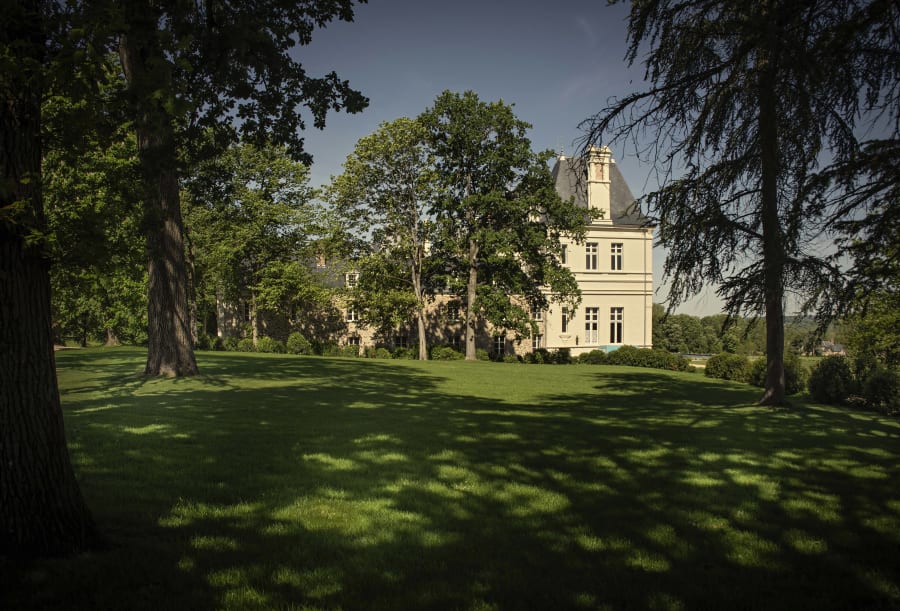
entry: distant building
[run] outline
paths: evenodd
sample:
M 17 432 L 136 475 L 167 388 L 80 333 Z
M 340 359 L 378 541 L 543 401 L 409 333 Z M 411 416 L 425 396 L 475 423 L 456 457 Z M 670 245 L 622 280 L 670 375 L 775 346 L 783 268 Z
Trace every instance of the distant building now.
M 563 241 L 563 264 L 573 272 L 582 294 L 582 301 L 576 310 L 552 302 L 548 310 L 531 313 L 539 331 L 532 338 L 516 338 L 513 332 L 498 331 L 483 322 L 476 331 L 476 346 L 495 353 L 524 354 L 540 348 L 554 350 L 567 347 L 573 355 L 594 350 L 611 351 L 623 345 L 652 348 L 652 253 L 653 227 L 634 205 L 635 199 L 607 148 L 592 147 L 585 158 L 559 157 L 552 171 L 558 193 L 564 199 L 573 198 L 578 207 L 599 211 L 601 215 L 590 223 L 583 243 Z M 414 320 L 395 330 L 391 337 L 381 337 L 360 323 L 359 313 L 338 303 L 342 322 L 330 314 L 324 340 L 342 345 L 408 347 L 418 341 Z M 429 344 L 464 347 L 463 303 L 454 294 L 440 294 L 430 303 L 428 331 Z M 249 310 L 219 306 L 219 334 L 232 334 L 249 316 Z M 339 273 L 320 259 L 315 266 L 330 278 L 329 285 L 341 284 L 351 289 L 358 277 L 352 270 Z M 297 325 L 297 321 L 267 321 L 263 323 L 266 334 L 278 337 Z M 310 333 L 308 324 L 299 330 Z

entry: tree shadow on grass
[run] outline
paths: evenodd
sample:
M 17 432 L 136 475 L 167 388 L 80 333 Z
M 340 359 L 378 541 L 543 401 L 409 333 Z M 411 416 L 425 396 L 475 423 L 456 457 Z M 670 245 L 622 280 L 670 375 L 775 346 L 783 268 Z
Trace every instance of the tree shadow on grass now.
M 75 462 L 90 504 L 119 549 L 63 565 L 98 589 L 89 595 L 74 581 L 45 600 L 67 600 L 77 607 L 189 606 L 193 608 L 520 608 L 711 608 L 736 606 L 750 608 L 888 608 L 898 604 L 895 568 L 900 505 L 896 492 L 898 428 L 886 420 L 813 407 L 783 413 L 750 406 L 755 390 L 691 376 L 640 370 L 593 370 L 580 392 L 535 394 L 532 402 L 481 397 L 479 390 L 448 392 L 452 369 L 355 360 L 202 355 L 206 380 L 152 381 L 115 396 L 65 393 L 68 427 L 75 432 Z M 509 383 L 526 384 L 529 370 L 513 367 L 496 370 Z

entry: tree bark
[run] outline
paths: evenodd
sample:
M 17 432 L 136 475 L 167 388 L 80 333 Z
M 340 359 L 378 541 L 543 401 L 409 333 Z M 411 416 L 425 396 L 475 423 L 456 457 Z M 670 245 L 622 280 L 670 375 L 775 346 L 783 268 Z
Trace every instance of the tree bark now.
M 16 558 L 69 554 L 89 548 L 98 541 L 97 531 L 82 497 L 68 454 L 57 383 L 51 325 L 49 266 L 40 246 L 32 241 L 46 229 L 40 189 L 41 153 L 40 128 L 41 83 L 45 44 L 39 2 L 19 2 L 7 7 L 0 24 L 0 41 L 14 41 L 15 60 L 23 69 L 0 76 L 4 100 L 0 99 L 0 187 L 0 264 L 0 555 Z M 22 204 L 21 212 L 14 212 L 15 202 Z
M 416 299 L 416 309 L 419 351 L 419 360 L 428 360 L 428 351 L 426 331 L 426 323 L 424 297 L 424 291 L 422 286 L 421 269 L 421 263 L 413 264 L 412 278 L 411 278 Z
M 771 18 L 769 24 L 770 34 L 767 42 L 771 48 L 761 50 L 759 90 L 758 95 L 759 105 L 761 172 L 761 206 L 763 250 L 765 314 L 766 320 L 766 347 L 767 371 L 764 395 L 760 401 L 761 405 L 782 405 L 785 399 L 784 348 L 784 318 L 783 311 L 785 254 L 783 233 L 780 221 L 778 203 L 778 179 L 780 170 L 777 121 L 776 64 L 773 48 L 777 40 L 772 32 L 774 25 Z
M 478 282 L 477 264 L 478 250 L 478 245 L 474 240 L 470 240 L 468 254 L 468 265 L 469 269 L 467 285 L 466 330 L 466 360 L 477 360 L 475 338 L 476 323 L 475 306 Z
M 144 184 L 144 201 L 149 281 L 148 298 L 148 354 L 145 375 L 186 376 L 198 374 L 190 327 L 183 231 L 176 166 L 176 152 L 173 119 L 166 107 L 175 104 L 172 92 L 171 75 L 157 38 L 156 20 L 149 6 L 136 4 L 130 14 L 129 33 L 121 37 L 119 50 L 128 86 L 137 135 L 139 158 Z

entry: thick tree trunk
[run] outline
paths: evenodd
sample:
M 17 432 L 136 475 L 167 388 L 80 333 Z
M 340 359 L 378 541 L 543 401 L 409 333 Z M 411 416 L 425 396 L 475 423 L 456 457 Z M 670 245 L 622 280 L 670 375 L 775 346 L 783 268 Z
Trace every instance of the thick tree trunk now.
M 780 220 L 778 204 L 778 178 L 780 170 L 777 119 L 777 94 L 775 90 L 775 61 L 763 51 L 760 68 L 759 103 L 761 174 L 761 212 L 762 222 L 767 371 L 764 394 L 759 403 L 765 405 L 782 405 L 785 400 L 784 347 L 784 318 L 783 313 L 785 253 L 784 238 Z M 770 36 L 770 44 L 775 45 L 774 37 Z
M 162 93 L 171 92 L 171 76 L 157 40 L 156 19 L 146 5 L 135 5 L 128 35 L 122 37 L 119 48 L 135 119 L 139 156 L 144 184 L 144 199 L 149 281 L 148 298 L 148 354 L 145 375 L 185 376 L 198 374 L 190 329 L 182 219 L 180 206 L 173 124 L 166 106 L 175 102 Z
M 477 360 L 475 339 L 476 323 L 475 306 L 478 282 L 477 275 L 478 244 L 472 239 L 469 244 L 468 259 L 469 270 L 467 284 L 466 331 L 466 360 Z
M 0 76 L 4 98 L 0 100 L 0 209 L 13 214 L 0 221 L 0 555 L 16 558 L 66 554 L 84 550 L 97 541 L 96 529 L 81 496 L 68 453 L 57 384 L 51 327 L 50 288 L 47 260 L 43 257 L 40 244 L 26 244 L 25 235 L 45 230 L 40 188 L 41 149 L 40 136 L 41 74 L 33 66 L 42 66 L 44 45 L 39 2 L 20 2 L 7 7 L 0 23 L 0 41 L 15 41 L 16 63 L 24 68 Z M 21 213 L 13 213 L 13 202 L 25 202 Z
M 119 346 L 121 343 L 113 329 L 107 327 L 106 332 L 106 337 L 105 346 L 110 347 Z

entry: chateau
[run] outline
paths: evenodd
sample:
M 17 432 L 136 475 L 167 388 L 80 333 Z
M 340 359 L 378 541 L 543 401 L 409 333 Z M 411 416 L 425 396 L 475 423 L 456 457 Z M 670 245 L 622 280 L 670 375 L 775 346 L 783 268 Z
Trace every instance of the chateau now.
M 574 355 L 595 350 L 610 351 L 624 345 L 650 348 L 652 344 L 652 250 L 653 228 L 633 204 L 635 200 L 608 149 L 591 147 L 586 158 L 558 157 L 552 172 L 558 193 L 564 199 L 574 198 L 577 206 L 596 211 L 582 243 L 563 242 L 563 263 L 574 274 L 582 294 L 581 304 L 572 310 L 551 301 L 548 311 L 532 312 L 538 331 L 532 338 L 516 338 L 514 332 L 498 332 L 484 323 L 476 332 L 476 346 L 493 353 L 522 355 L 540 348 L 552 350 L 567 348 Z M 418 340 L 413 321 L 397 330 L 393 337 L 376 337 L 373 330 L 359 323 L 357 312 L 339 305 L 329 320 L 327 341 L 341 345 L 407 347 Z M 428 345 L 463 345 L 465 335 L 462 318 L 463 307 L 457 296 L 437 295 L 429 305 Z M 220 303 L 217 323 L 220 337 L 237 332 L 250 310 L 225 307 Z M 309 325 L 294 321 L 264 320 L 262 333 L 281 339 L 290 328 L 298 328 L 305 334 L 315 334 Z M 329 274 L 327 265 L 320 261 L 317 266 L 333 285 L 354 286 L 357 277 L 355 273 Z

